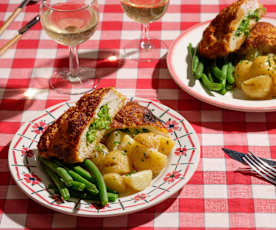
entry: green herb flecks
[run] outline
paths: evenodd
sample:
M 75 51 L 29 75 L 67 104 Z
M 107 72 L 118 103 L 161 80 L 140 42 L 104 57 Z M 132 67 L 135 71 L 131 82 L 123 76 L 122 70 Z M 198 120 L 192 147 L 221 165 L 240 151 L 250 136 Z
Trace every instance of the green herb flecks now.
M 127 128 L 119 130 L 121 131 L 128 134 L 133 137 L 140 133 L 148 133 L 149 131 L 148 129 L 144 128 L 138 128 L 140 129 L 132 128 Z
M 138 171 L 134 170 L 131 172 L 124 175 L 129 176 L 136 173 Z
M 106 104 L 102 106 L 97 114 L 97 117 L 94 122 L 90 124 L 89 128 L 86 134 L 86 139 L 87 143 L 92 143 L 96 140 L 97 136 L 97 131 L 103 130 L 104 129 L 108 129 L 112 121 L 112 119 L 110 115 L 109 114 L 109 109 L 107 105 Z
M 244 34 L 244 35 L 248 36 L 249 35 L 250 27 L 250 20 L 254 18 L 257 23 L 260 19 L 260 12 L 264 10 L 263 8 L 259 8 L 254 11 L 249 13 L 248 16 L 244 17 L 241 22 L 234 35 L 238 37 Z

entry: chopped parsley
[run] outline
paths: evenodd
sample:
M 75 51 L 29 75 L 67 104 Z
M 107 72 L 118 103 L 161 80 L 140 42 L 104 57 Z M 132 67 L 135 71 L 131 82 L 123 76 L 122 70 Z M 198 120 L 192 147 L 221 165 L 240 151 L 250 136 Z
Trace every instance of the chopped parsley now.
M 93 143 L 97 138 L 97 132 L 104 129 L 108 129 L 110 124 L 111 124 L 112 120 L 111 116 L 109 114 L 109 109 L 106 103 L 105 105 L 101 106 L 101 107 L 98 113 L 97 112 L 97 117 L 94 122 L 91 123 L 86 134 L 86 139 L 87 143 Z
M 148 133 L 149 131 L 148 129 L 144 128 L 138 128 L 140 129 L 132 128 L 124 128 L 126 129 L 121 129 L 121 131 L 127 133 L 133 137 L 134 136 L 135 136 L 140 133 Z
M 136 173 L 138 171 L 134 170 L 131 172 L 124 175 L 129 176 Z
M 115 141 L 113 142 L 115 145 L 119 145 L 120 143 L 120 141 Z
M 264 9 L 263 8 L 259 8 L 254 11 L 249 13 L 248 16 L 247 16 L 243 18 L 234 35 L 238 37 L 244 34 L 244 35 L 248 36 L 249 35 L 250 27 L 250 21 L 251 19 L 255 19 L 257 23 L 260 19 L 260 11 Z

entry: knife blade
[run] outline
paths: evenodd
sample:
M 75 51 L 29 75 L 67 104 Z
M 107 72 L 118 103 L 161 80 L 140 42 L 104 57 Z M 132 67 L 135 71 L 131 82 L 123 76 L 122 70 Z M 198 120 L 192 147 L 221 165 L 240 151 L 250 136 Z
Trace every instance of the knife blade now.
M 39 20 L 40 22 L 40 15 L 36 15 L 33 19 L 28 22 L 28 23 L 18 30 L 18 33 L 23 35 L 23 34 L 36 24 Z
M 0 48 L 0 56 L 8 50 L 8 48 L 9 48 L 21 38 L 23 34 L 36 24 L 36 23 L 40 21 L 40 16 L 38 15 L 36 16 L 25 25 L 21 28 L 18 30 L 18 34 Z
M 221 149 L 231 158 L 237 161 L 238 161 L 243 164 L 247 165 L 247 164 L 243 159 L 243 157 L 247 154 L 239 152 L 234 150 L 223 148 Z M 276 161 L 271 160 L 263 158 L 261 158 L 262 160 L 266 162 L 270 165 L 272 166 L 276 166 Z

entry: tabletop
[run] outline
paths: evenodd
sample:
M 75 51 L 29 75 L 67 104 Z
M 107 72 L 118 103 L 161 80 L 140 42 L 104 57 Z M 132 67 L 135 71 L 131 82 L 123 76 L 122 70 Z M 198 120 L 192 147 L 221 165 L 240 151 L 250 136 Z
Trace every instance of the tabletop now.
M 26 196 L 17 186 L 10 175 L 7 162 L 9 145 L 14 135 L 22 124 L 34 117 L 41 111 L 60 102 L 79 99 L 77 95 L 72 96 L 61 94 L 49 88 L 48 82 L 54 68 L 67 65 L 67 48 L 52 41 L 41 28 L 40 24 L 35 25 L 30 31 L 23 35 L 21 40 L 0 57 L 0 215 L 0 229 L 104 229 L 102 228 L 147 230 L 154 229 L 215 229 L 219 230 L 232 229 L 276 229 L 276 191 L 274 186 L 256 177 L 248 176 L 235 172 L 241 165 L 223 154 L 221 148 L 225 147 L 244 152 L 251 151 L 263 157 L 276 159 L 276 113 L 247 113 L 220 109 L 199 101 L 182 91 L 173 80 L 168 71 L 166 61 L 166 52 L 161 51 L 161 58 L 151 63 L 133 61 L 125 59 L 112 63 L 102 61 L 111 54 L 119 54 L 126 42 L 141 35 L 141 27 L 124 14 L 118 0 L 99 0 L 100 21 L 97 30 L 91 39 L 80 45 L 79 49 L 81 64 L 89 59 L 101 79 L 97 87 L 113 86 L 126 95 L 157 100 L 182 114 L 191 124 L 197 133 L 201 146 L 201 159 L 197 170 L 189 182 L 178 193 L 156 206 L 134 214 L 108 218 L 91 218 L 70 216 L 55 212 L 40 205 Z M 166 14 L 158 21 L 150 25 L 150 34 L 161 39 L 169 46 L 184 31 L 197 23 L 211 19 L 224 7 L 234 1 L 230 0 L 171 0 Z M 39 12 L 39 4 L 32 4 L 24 9 L 0 37 L 0 46 L 17 34 L 17 30 Z M 4 22 L 21 1 L 17 0 L 1 0 L 0 5 L 0 25 Z M 276 17 L 276 0 L 262 0 L 268 16 Z

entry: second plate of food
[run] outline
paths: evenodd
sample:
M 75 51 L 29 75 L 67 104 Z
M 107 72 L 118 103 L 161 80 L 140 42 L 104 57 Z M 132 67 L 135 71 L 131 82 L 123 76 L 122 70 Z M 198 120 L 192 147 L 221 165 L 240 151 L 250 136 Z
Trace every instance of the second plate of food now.
M 43 168 L 41 163 L 38 159 L 38 143 L 44 131 L 66 111 L 75 104 L 71 102 L 58 104 L 47 109 L 40 114 L 35 118 L 24 124 L 15 135 L 10 145 L 9 154 L 9 165 L 11 173 L 18 186 L 24 191 L 26 195 L 40 204 L 56 211 L 72 215 L 91 217 L 101 217 L 121 215 L 136 212 L 148 208 L 161 202 L 173 195 L 187 183 L 196 170 L 200 157 L 200 148 L 198 139 L 194 130 L 187 120 L 175 111 L 159 103 L 140 98 L 129 98 L 129 100 L 138 102 L 147 112 L 147 119 L 152 119 L 151 113 L 160 120 L 171 138 L 175 142 L 175 146 L 167 156 L 167 161 L 165 166 L 144 190 L 127 195 L 120 196 L 115 202 L 109 202 L 105 207 L 99 207 L 89 200 L 81 199 L 69 199 L 67 202 L 61 199 L 51 191 L 51 181 Z M 113 133 L 108 138 L 107 144 L 111 149 L 113 145 L 121 144 L 115 140 L 119 133 Z M 153 151 L 145 149 L 145 153 L 136 153 L 142 156 L 138 159 L 143 163 L 148 161 L 146 151 Z M 152 141 L 145 139 L 140 135 L 140 140 L 146 144 Z M 109 165 L 104 169 L 108 170 L 115 165 Z M 137 173 L 132 170 L 127 176 Z M 160 148 L 160 152 L 168 150 Z M 120 154 L 127 155 L 126 151 Z M 127 182 L 131 184 L 132 180 Z M 139 141 L 137 137 L 135 141 Z
M 211 93 L 207 92 L 198 80 L 194 80 L 191 69 L 191 62 L 190 58 L 188 54 L 188 46 L 190 42 L 195 48 L 198 45 L 202 37 L 205 28 L 209 25 L 210 21 L 208 21 L 196 25 L 186 31 L 177 38 L 172 45 L 169 51 L 167 58 L 168 67 L 171 74 L 176 83 L 185 91 L 192 96 L 206 103 L 219 107 L 231 110 L 241 111 L 248 112 L 267 112 L 276 111 L 276 97 L 268 100 L 250 100 L 246 98 L 242 91 L 236 87 L 234 90 L 228 92 L 224 95 L 214 92 Z M 261 19 L 261 21 L 268 22 L 275 26 L 276 22 L 276 19 L 266 17 Z

